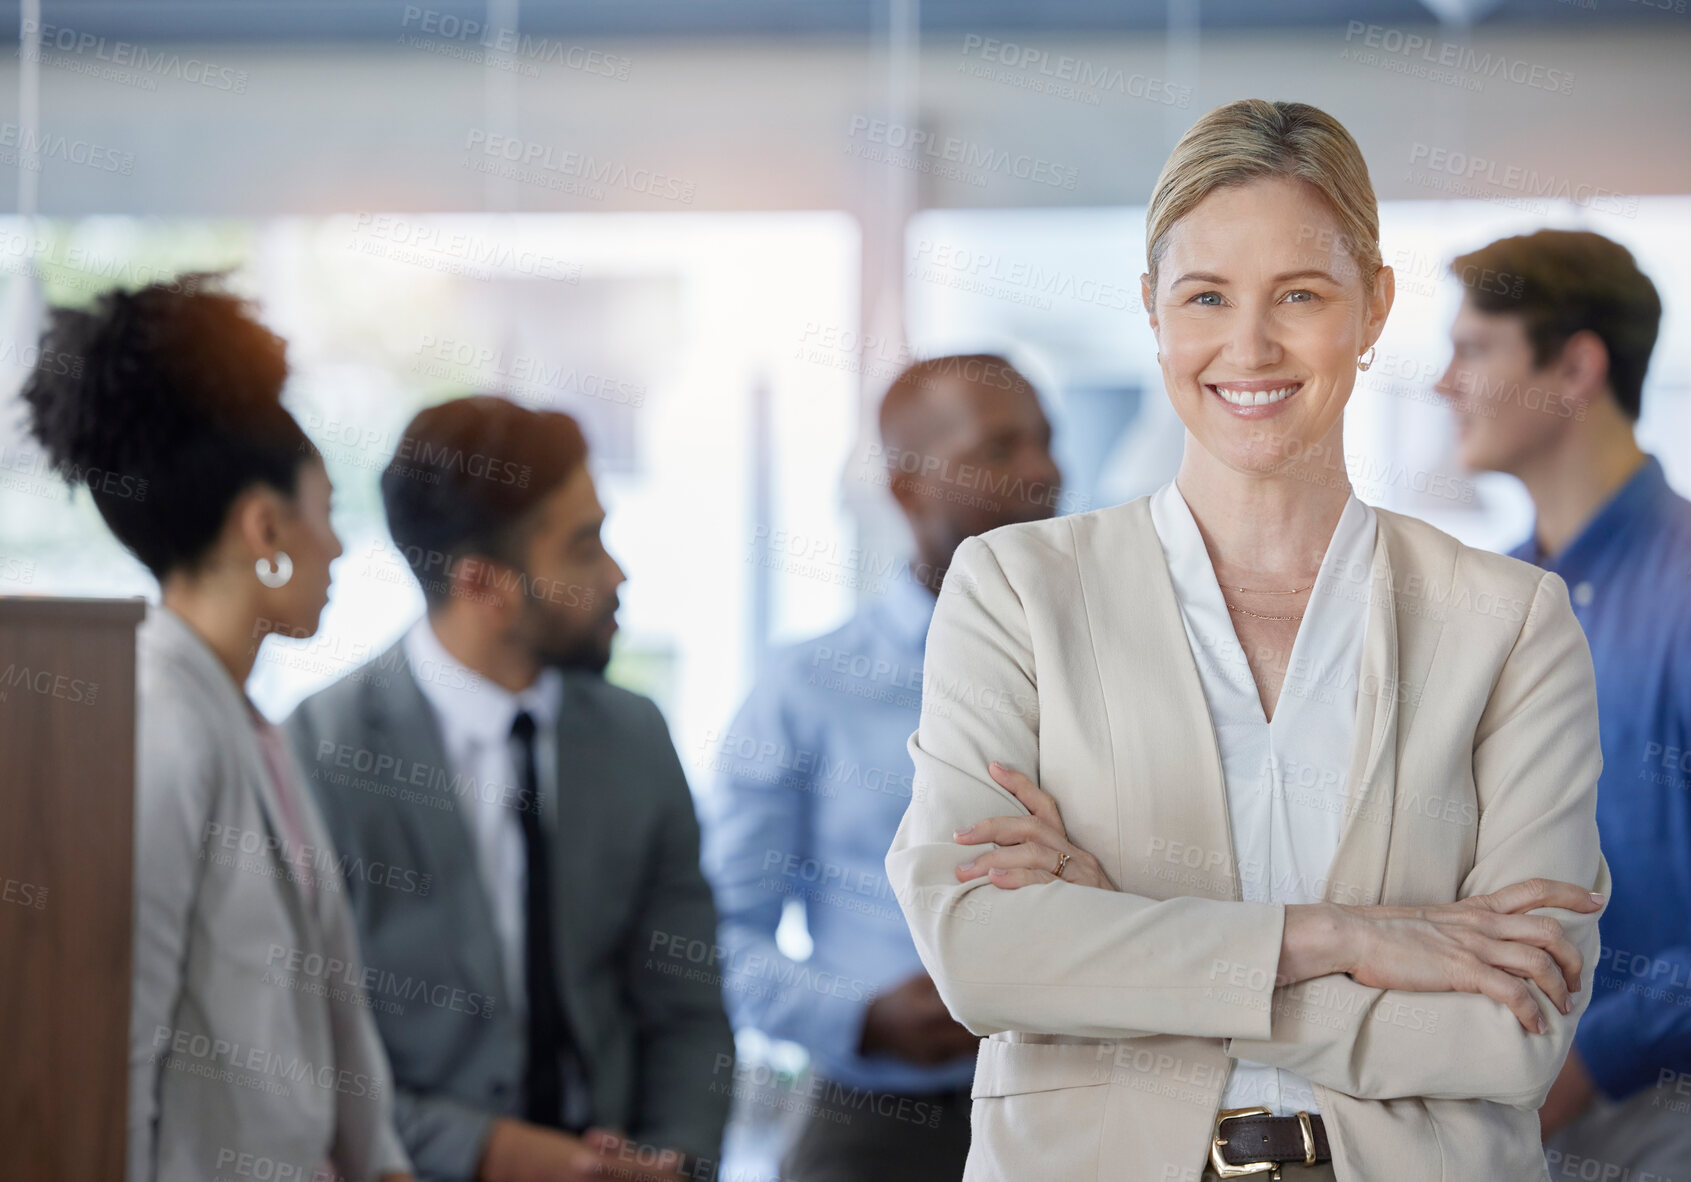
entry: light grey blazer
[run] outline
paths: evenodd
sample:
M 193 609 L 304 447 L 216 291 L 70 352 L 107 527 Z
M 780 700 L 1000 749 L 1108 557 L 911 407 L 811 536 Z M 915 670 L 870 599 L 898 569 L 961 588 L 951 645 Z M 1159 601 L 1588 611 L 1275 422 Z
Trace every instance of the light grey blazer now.
M 557 974 L 562 1000 L 588 1079 L 593 1121 L 650 1143 L 717 1160 L 731 1092 L 734 1043 L 722 1000 L 713 898 L 699 868 L 699 834 L 694 804 L 664 719 L 653 702 L 588 673 L 566 672 L 556 734 L 556 788 L 543 791 L 541 817 L 553 836 Z M 376 1018 L 395 1071 L 397 1125 L 421 1179 L 458 1181 L 472 1176 L 494 1119 L 520 1114 L 527 1030 L 510 1006 L 493 918 L 462 809 L 475 805 L 448 762 L 438 725 L 399 644 L 303 703 L 286 725 L 337 844 L 349 858 L 348 886 L 368 964 L 382 982 L 409 993 L 398 1005 L 378 1004 Z
M 345 1178 L 361 1182 L 410 1168 L 391 1121 L 389 1068 L 361 992 L 355 931 L 342 893 L 319 887 L 308 905 L 288 866 L 334 858 L 308 793 L 299 788 L 304 844 L 289 842 L 242 692 L 206 644 L 176 614 L 155 605 L 137 634 L 138 738 L 135 819 L 135 913 L 128 1126 L 128 1182 L 186 1182 L 263 1171 L 262 1176 L 307 1178 L 330 1157 Z

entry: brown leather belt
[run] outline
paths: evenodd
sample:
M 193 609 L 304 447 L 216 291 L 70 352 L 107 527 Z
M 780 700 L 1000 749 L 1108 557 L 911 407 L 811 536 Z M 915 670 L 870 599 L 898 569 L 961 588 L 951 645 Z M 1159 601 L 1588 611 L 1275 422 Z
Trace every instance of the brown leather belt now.
M 1278 1167 L 1289 1164 L 1310 1165 L 1331 1160 L 1331 1151 L 1321 1116 L 1300 1112 L 1295 1116 L 1275 1117 L 1267 1107 L 1239 1108 L 1218 1111 L 1212 1142 L 1211 1165 L 1221 1179 L 1265 1173 L 1278 1174 Z

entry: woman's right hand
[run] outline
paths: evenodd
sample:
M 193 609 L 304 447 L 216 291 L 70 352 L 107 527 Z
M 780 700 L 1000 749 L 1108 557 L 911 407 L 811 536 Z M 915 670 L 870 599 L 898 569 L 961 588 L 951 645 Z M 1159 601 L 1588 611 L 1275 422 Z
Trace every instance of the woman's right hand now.
M 1537 908 L 1559 908 L 1588 914 L 1602 910 L 1603 899 L 1582 886 L 1545 879 L 1533 879 L 1453 903 L 1420 907 L 1338 905 L 1338 922 L 1312 908 L 1288 906 L 1281 972 L 1289 980 L 1304 979 L 1299 967 L 1326 963 L 1328 971 L 1341 971 L 1370 987 L 1423 992 L 1466 992 L 1483 994 L 1508 1007 L 1528 1032 L 1543 1033 L 1548 1028 L 1525 981 L 1531 980 L 1565 1014 L 1571 1012 L 1571 995 L 1580 988 L 1583 959 L 1555 917 L 1525 914 Z

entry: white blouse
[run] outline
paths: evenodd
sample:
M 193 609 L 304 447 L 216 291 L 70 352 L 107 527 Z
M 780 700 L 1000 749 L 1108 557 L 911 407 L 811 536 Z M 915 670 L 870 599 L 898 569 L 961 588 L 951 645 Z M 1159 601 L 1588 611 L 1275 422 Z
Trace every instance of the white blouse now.
M 1229 818 L 1244 900 L 1294 904 L 1320 902 L 1341 834 L 1361 659 L 1368 616 L 1368 597 L 1345 594 L 1344 572 L 1371 567 L 1376 529 L 1375 511 L 1351 494 L 1331 538 L 1295 640 L 1272 721 L 1266 721 L 1257 688 L 1199 529 L 1187 504 L 1172 480 L 1151 496 L 1150 511 L 1167 562 L 1215 732 L 1224 777 Z M 1296 1073 L 1238 1059 L 1219 1103 L 1223 1108 L 1266 1106 L 1277 1115 L 1319 1111 L 1311 1083 Z M 1270 596 L 1250 596 L 1244 605 L 1267 614 L 1285 614 Z

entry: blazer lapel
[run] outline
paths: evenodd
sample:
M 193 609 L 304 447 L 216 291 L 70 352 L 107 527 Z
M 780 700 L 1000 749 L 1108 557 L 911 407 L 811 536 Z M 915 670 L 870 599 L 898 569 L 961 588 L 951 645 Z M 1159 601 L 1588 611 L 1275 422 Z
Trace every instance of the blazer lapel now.
M 1367 584 L 1342 589 L 1367 594 L 1369 605 L 1363 650 L 1356 685 L 1356 709 L 1351 752 L 1345 786 L 1345 810 L 1340 840 L 1327 876 L 1325 900 L 1349 904 L 1373 904 L 1379 901 L 1390 840 L 1396 777 L 1395 742 L 1398 716 L 1399 658 L 1398 622 L 1386 523 L 1376 510 L 1376 536 Z
M 431 705 L 422 692 L 399 641 L 381 658 L 380 667 L 397 670 L 390 691 L 366 694 L 365 720 L 372 750 L 391 752 L 406 766 L 421 764 L 427 771 L 427 785 L 417 790 L 433 794 L 437 805 L 407 804 L 394 810 L 409 833 L 421 862 L 434 868 L 438 892 L 462 891 L 472 917 L 471 930 L 444 934 L 462 971 L 491 997 L 507 1000 L 512 996 L 494 934 L 497 930 L 464 811 L 477 806 L 473 786 L 451 764 Z
M 306 898 L 293 876 L 299 872 L 276 852 L 287 849 L 289 838 L 270 773 L 248 710 L 245 694 L 222 663 L 186 621 L 160 604 L 149 610 L 150 639 L 160 653 L 183 670 L 204 690 L 213 714 L 207 720 L 209 732 L 221 736 L 236 752 L 241 781 L 252 786 L 271 844 L 267 853 L 302 940 L 315 945 L 319 924 L 306 921 L 310 913 Z M 316 839 L 310 831 L 302 835 L 308 842 Z M 297 858 L 300 851 L 288 851 Z
M 1140 498 L 1113 511 L 1073 518 L 1088 624 L 1110 727 L 1122 857 L 1120 888 L 1156 899 L 1184 895 L 1236 900 L 1241 896 L 1217 739 L 1160 542 L 1149 514 L 1149 498 Z M 1172 866 L 1182 871 L 1176 884 L 1158 875 Z M 1122 673 L 1130 662 L 1135 675 Z
M 1326 898 L 1336 902 L 1372 904 L 1385 900 L 1392 880 L 1389 854 L 1397 796 L 1397 773 L 1417 712 L 1418 701 L 1443 635 L 1443 616 L 1434 608 L 1454 571 L 1429 571 L 1430 555 L 1410 553 L 1413 540 L 1399 525 L 1399 515 L 1376 507 L 1378 528 L 1371 578 L 1369 624 L 1358 685 L 1356 731 L 1350 767 L 1345 825 L 1329 876 Z
M 1159 898 L 1181 893 L 1226 899 L 1241 898 L 1218 743 L 1159 538 L 1150 517 L 1148 497 L 1112 511 L 1075 518 L 1077 555 L 1111 734 L 1119 810 L 1122 890 Z M 1346 811 L 1325 894 L 1329 901 L 1369 904 L 1379 902 L 1385 885 L 1396 791 L 1396 771 L 1419 686 L 1424 685 L 1443 628 L 1425 612 L 1425 603 L 1395 590 L 1392 553 L 1406 545 L 1390 512 L 1376 509 L 1378 525 L 1368 581 L 1369 613 L 1357 688 L 1356 717 L 1348 769 Z M 1126 678 L 1111 675 L 1119 654 L 1131 656 L 1142 676 Z M 1099 557 L 1134 555 L 1134 564 L 1103 569 Z M 1182 872 L 1178 889 L 1158 874 L 1172 861 Z

